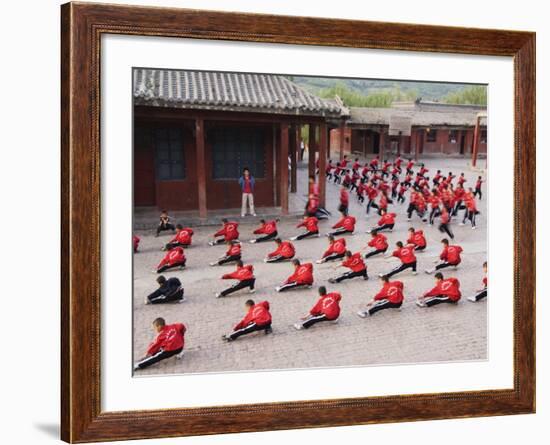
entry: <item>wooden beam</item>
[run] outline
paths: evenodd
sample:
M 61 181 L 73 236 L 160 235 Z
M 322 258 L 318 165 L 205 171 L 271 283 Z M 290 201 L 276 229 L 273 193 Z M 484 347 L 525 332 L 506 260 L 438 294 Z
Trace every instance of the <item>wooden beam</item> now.
M 300 130 L 300 125 L 293 125 L 291 128 L 289 146 L 290 155 L 291 159 L 291 170 L 290 189 L 291 193 L 296 193 L 297 189 L 297 159 L 299 148 L 299 139 L 298 135 Z
M 473 142 L 472 157 L 472 167 L 476 167 L 478 153 L 479 145 L 479 136 L 480 130 L 479 132 L 480 122 L 480 117 L 478 116 L 476 120 L 476 124 L 474 130 Z
M 319 191 L 319 195 L 320 206 L 324 208 L 326 205 L 326 163 L 328 152 L 328 129 L 326 123 L 320 123 L 319 150 L 319 173 L 318 177 Z
M 308 176 L 315 175 L 315 164 L 316 142 L 316 125 L 309 123 L 309 135 L 308 140 L 309 138 L 308 155 Z
M 345 132 L 345 122 L 343 119 L 340 123 L 339 130 L 339 153 L 340 160 L 341 162 L 344 158 L 344 152 Z
M 289 143 L 289 123 L 280 123 L 280 162 L 279 166 L 280 170 L 280 196 L 281 210 L 283 215 L 288 215 L 289 211 L 288 181 L 289 179 L 288 165 Z
M 206 181 L 206 172 L 205 149 L 205 142 L 204 121 L 201 117 L 195 120 L 195 133 L 196 155 L 197 180 L 198 188 L 199 218 L 207 218 L 207 204 Z

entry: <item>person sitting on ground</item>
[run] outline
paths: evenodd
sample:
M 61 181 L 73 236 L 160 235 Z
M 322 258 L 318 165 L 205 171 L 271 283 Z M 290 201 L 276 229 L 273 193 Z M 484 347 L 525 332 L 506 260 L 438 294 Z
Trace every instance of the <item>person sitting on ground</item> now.
M 356 218 L 352 216 L 342 213 L 342 217 L 337 223 L 332 226 L 333 231 L 328 233 L 327 236 L 333 236 L 347 234 L 353 234 L 354 230 L 355 230 Z
M 228 241 L 238 240 L 239 236 L 238 227 L 240 223 L 230 221 L 226 218 L 222 218 L 223 227 L 213 235 L 214 241 L 209 242 L 209 246 L 214 246 L 218 244 L 222 244 Z
M 176 234 L 174 238 L 168 243 L 164 246 L 162 250 L 167 251 L 165 250 L 170 250 L 176 247 L 184 247 L 186 248 L 190 246 L 192 242 L 193 230 L 190 228 L 185 228 L 180 224 L 176 224 Z
M 367 267 L 360 253 L 359 252 L 354 254 L 350 251 L 348 249 L 345 253 L 344 259 L 341 265 L 335 267 L 345 267 L 351 269 L 336 278 L 330 278 L 328 283 L 339 283 L 342 281 L 350 279 L 357 277 L 363 277 L 364 280 L 368 280 Z
M 306 263 L 302 264 L 298 259 L 293 259 L 292 264 L 294 267 L 294 273 L 280 286 L 278 286 L 274 289 L 278 292 L 281 292 L 292 289 L 297 288 L 310 288 L 313 284 L 313 263 Z
M 237 268 L 234 272 L 222 275 L 223 280 L 233 279 L 234 280 L 238 280 L 238 282 L 232 286 L 220 292 L 215 294 L 216 298 L 224 297 L 247 287 L 248 287 L 250 293 L 255 293 L 255 285 L 256 279 L 253 273 L 254 269 L 252 265 L 244 265 L 240 259 L 236 264 Z
M 444 279 L 443 274 L 439 272 L 435 274 L 436 286 L 429 291 L 424 293 L 416 302 L 417 305 L 421 307 L 429 307 L 443 303 L 448 303 L 457 304 L 461 297 L 460 284 L 459 279 L 451 278 Z
M 184 337 L 186 330 L 185 324 L 179 323 L 175 323 L 168 326 L 163 318 L 156 318 L 153 322 L 153 327 L 157 335 L 156 339 L 149 345 L 146 355 L 134 365 L 134 371 L 144 369 L 156 363 L 174 356 L 178 359 L 183 359 L 184 341 Z
M 271 263 L 285 261 L 292 259 L 295 255 L 295 248 L 291 242 L 287 241 L 283 241 L 279 238 L 277 238 L 274 240 L 277 246 L 275 251 L 268 253 L 267 257 L 263 261 L 267 263 Z
M 388 246 L 387 237 L 383 234 L 379 233 L 376 229 L 370 232 L 371 238 L 372 239 L 368 242 L 368 246 L 374 249 L 365 254 L 364 258 L 367 259 L 373 256 L 386 253 Z
M 173 232 L 175 231 L 175 226 L 171 223 L 171 219 L 166 210 L 161 210 L 161 213 L 159 219 L 160 220 L 156 230 L 156 234 L 157 238 L 159 236 L 160 232 L 170 230 Z
M 260 220 L 261 225 L 258 229 L 254 230 L 253 234 L 259 235 L 263 235 L 255 239 L 251 239 L 249 243 L 257 243 L 271 240 L 277 237 L 278 232 L 277 229 L 277 225 L 278 219 L 274 220 L 267 221 L 264 219 Z
M 368 317 L 381 310 L 393 308 L 400 309 L 404 300 L 403 291 L 404 286 L 402 281 L 396 281 L 390 282 L 388 277 L 382 276 L 380 280 L 382 284 L 382 288 L 367 305 L 366 310 L 360 310 L 357 314 L 362 318 Z
M 443 251 L 442 251 L 438 260 L 435 260 L 436 266 L 431 269 L 427 269 L 425 272 L 429 274 L 441 269 L 453 266 L 456 269 L 461 262 L 461 253 L 463 250 L 461 246 L 457 245 L 450 245 L 448 239 L 444 238 L 441 242 L 443 246 Z
M 482 281 L 483 283 L 483 288 L 478 290 L 474 296 L 472 296 L 468 297 L 468 300 L 472 302 L 477 302 L 487 297 L 487 263 L 486 260 L 483 264 L 483 270 L 485 275 L 484 276 Z
M 186 259 L 183 247 L 177 247 L 167 252 L 167 253 L 157 266 L 156 270 L 153 272 L 161 273 L 167 270 L 179 267 L 180 269 L 184 269 L 186 265 Z
M 156 280 L 159 286 L 157 290 L 148 295 L 145 301 L 145 304 L 157 304 L 173 302 L 183 303 L 185 301 L 184 292 L 181 282 L 177 277 L 173 277 L 166 279 L 162 274 Z
M 344 257 L 346 250 L 346 240 L 343 238 L 335 239 L 334 236 L 329 236 L 328 239 L 329 243 L 329 247 L 323 254 L 322 258 L 316 261 L 317 264 L 321 264 L 327 262 L 336 260 Z
M 222 336 L 222 340 L 229 342 L 236 340 L 238 337 L 258 331 L 263 331 L 266 335 L 272 333 L 272 317 L 269 311 L 270 307 L 269 302 L 265 301 L 256 304 L 253 300 L 247 300 L 245 303 L 246 316 L 236 325 L 235 325 L 231 334 Z
M 377 226 L 367 231 L 367 233 L 371 233 L 373 231 L 380 232 L 386 230 L 392 233 L 395 223 L 395 219 L 397 215 L 394 213 L 388 213 L 382 210 L 381 217 L 377 223 Z
M 133 235 L 132 238 L 133 248 L 133 252 L 136 253 L 138 252 L 139 245 L 140 241 L 140 239 L 137 235 Z
M 298 330 L 307 329 L 317 323 L 327 321 L 331 321 L 335 322 L 338 320 L 340 313 L 340 308 L 341 294 L 336 292 L 328 293 L 325 286 L 321 286 L 318 291 L 320 297 L 307 316 L 301 318 L 300 322 L 297 323 L 293 326 Z
M 298 228 L 303 227 L 307 230 L 303 233 L 290 238 L 291 241 L 297 240 L 301 240 L 310 237 L 314 237 L 314 236 L 318 237 L 321 235 L 319 234 L 318 219 L 314 216 L 304 216 L 302 221 L 296 227 Z
M 407 239 L 407 243 L 413 245 L 415 251 L 424 251 L 427 246 L 427 242 L 422 230 L 415 230 L 413 226 L 408 229 L 409 234 L 409 238 Z
M 407 269 L 411 268 L 413 276 L 417 274 L 416 267 L 417 269 L 417 262 L 416 257 L 414 253 L 414 246 L 410 245 L 404 246 L 402 242 L 398 241 L 396 244 L 397 249 L 388 257 L 396 257 L 401 261 L 401 265 L 396 267 L 386 274 L 380 274 L 379 277 L 385 276 L 389 278 L 390 277 Z
M 242 259 L 242 250 L 241 252 L 242 247 L 240 242 L 236 240 L 231 241 L 227 241 L 228 250 L 226 252 L 224 256 L 220 257 L 217 261 L 210 263 L 210 266 L 222 265 L 231 263 L 235 263 Z

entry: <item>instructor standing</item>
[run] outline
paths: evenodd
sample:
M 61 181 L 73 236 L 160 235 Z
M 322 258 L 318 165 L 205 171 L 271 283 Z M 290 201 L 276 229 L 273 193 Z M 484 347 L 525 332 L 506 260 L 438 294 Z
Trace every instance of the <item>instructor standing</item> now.
M 255 179 L 251 174 L 249 169 L 245 167 L 242 175 L 239 179 L 239 184 L 241 188 L 242 192 L 242 196 L 241 217 L 245 217 L 247 213 L 247 208 L 250 207 L 250 213 L 252 216 L 256 216 L 254 205 L 254 196 L 253 198 L 255 183 Z

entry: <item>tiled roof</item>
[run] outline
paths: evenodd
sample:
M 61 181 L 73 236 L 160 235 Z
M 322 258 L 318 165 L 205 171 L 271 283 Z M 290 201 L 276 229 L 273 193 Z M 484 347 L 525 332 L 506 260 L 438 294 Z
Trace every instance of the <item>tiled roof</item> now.
M 392 118 L 409 119 L 412 126 L 461 126 L 466 127 L 475 126 L 478 114 L 486 115 L 486 108 L 474 106 L 447 106 L 443 104 L 424 106 L 424 104 L 420 104 L 416 106 L 406 107 L 400 105 L 390 108 L 373 108 L 351 107 L 349 123 L 357 125 L 389 125 Z M 481 125 L 486 125 L 486 117 L 481 118 Z
M 341 109 L 337 103 L 320 98 L 310 93 L 283 76 L 266 74 L 253 74 L 243 73 L 136 68 L 134 72 L 133 92 L 135 104 L 162 107 L 204 109 L 231 111 L 241 111 L 316 116 L 340 117 Z

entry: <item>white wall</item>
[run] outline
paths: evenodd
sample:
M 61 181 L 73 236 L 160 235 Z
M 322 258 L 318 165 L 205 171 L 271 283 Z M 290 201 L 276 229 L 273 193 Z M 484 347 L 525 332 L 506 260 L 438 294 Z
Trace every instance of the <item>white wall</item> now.
M 28 0 L 24 2 L 7 2 L 2 6 L 0 90 L 0 196 L 2 205 L 0 239 L 1 270 L 0 305 L 3 356 L 0 368 L 2 424 L 0 435 L 5 443 L 25 443 L 42 444 L 57 439 L 59 377 L 59 267 L 59 2 L 55 0 Z M 537 31 L 538 111 L 539 129 L 550 120 L 548 79 L 549 75 L 550 34 L 544 2 L 534 0 L 489 2 L 467 0 L 444 2 L 440 0 L 368 2 L 339 3 L 329 0 L 306 1 L 280 0 L 232 0 L 144 1 L 134 0 L 129 3 L 300 15 L 310 15 L 386 21 L 517 29 Z M 278 444 L 282 442 L 341 443 L 358 444 L 366 441 L 392 443 L 403 441 L 426 444 L 463 444 L 489 440 L 503 444 L 517 443 L 528 437 L 533 444 L 545 444 L 550 416 L 549 386 L 549 351 L 550 323 L 544 322 L 550 313 L 550 306 L 545 298 L 549 288 L 542 283 L 543 265 L 550 260 L 545 250 L 539 248 L 538 355 L 538 411 L 537 415 L 397 424 L 180 439 L 169 443 L 217 444 Z M 543 174 L 550 160 L 548 133 L 538 130 L 538 170 Z M 539 227 L 550 217 L 549 209 L 541 204 L 538 217 Z M 538 230 L 539 245 L 548 246 L 548 231 Z M 540 202 L 549 187 L 540 180 L 538 193 Z M 36 243 L 40 248 L 29 249 L 30 242 Z

